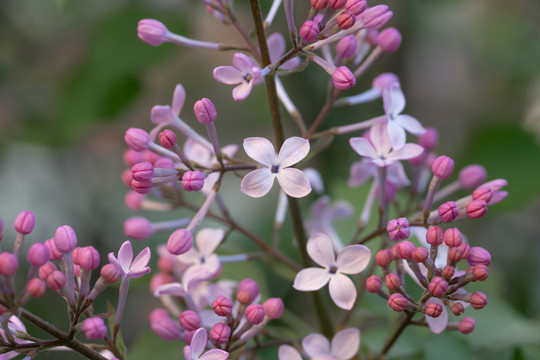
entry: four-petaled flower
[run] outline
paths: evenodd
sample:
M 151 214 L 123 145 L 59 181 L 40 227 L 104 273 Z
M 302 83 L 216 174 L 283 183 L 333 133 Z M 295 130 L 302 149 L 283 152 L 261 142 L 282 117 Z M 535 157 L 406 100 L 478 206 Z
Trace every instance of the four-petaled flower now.
M 212 275 L 216 274 L 220 268 L 220 262 L 218 256 L 213 252 L 219 245 L 223 239 L 225 234 L 223 229 L 214 229 L 206 228 L 199 231 L 196 236 L 195 241 L 197 248 L 193 247 L 187 252 L 178 256 L 180 262 L 191 265 L 186 271 L 186 273 L 194 270 L 198 267 L 203 267 Z
M 358 329 L 354 328 L 348 328 L 341 331 L 337 332 L 330 343 L 322 334 L 314 333 L 307 336 L 302 340 L 302 346 L 305 354 L 312 360 L 346 360 L 350 359 L 358 353 L 360 342 L 360 333 Z M 289 345 L 283 345 L 279 347 L 278 355 L 279 360 L 301 360 L 302 358 L 296 349 Z
M 293 287 L 300 291 L 314 291 L 318 290 L 328 283 L 330 295 L 335 304 L 339 307 L 346 310 L 350 310 L 353 306 L 356 299 L 356 288 L 351 279 L 343 274 L 356 274 L 364 270 L 370 261 L 371 253 L 370 249 L 363 245 L 349 245 L 342 249 L 338 254 L 336 259 L 331 241 L 325 234 L 319 233 L 314 235 L 308 240 L 307 247 L 307 252 L 312 259 L 323 268 L 307 268 L 300 271 L 296 276 Z
M 207 334 L 206 329 L 200 328 L 196 330 L 192 338 L 190 346 L 184 346 L 184 356 L 186 360 L 225 360 L 229 358 L 229 353 L 223 350 L 217 349 L 212 349 L 203 354 L 202 354 L 207 345 Z
M 311 191 L 311 186 L 308 178 L 306 174 L 300 170 L 289 167 L 297 163 L 306 157 L 310 148 L 308 140 L 298 137 L 292 137 L 285 140 L 280 150 L 279 154 L 276 154 L 274 147 L 270 141 L 264 138 L 258 137 L 253 137 L 244 139 L 243 147 L 248 156 L 265 166 L 263 168 L 255 170 L 247 174 L 243 179 L 241 183 L 241 191 L 253 198 L 258 198 L 267 194 L 270 190 L 276 177 L 283 191 L 289 196 L 297 198 L 307 196 Z
M 113 252 L 109 253 L 108 258 L 111 264 L 115 265 L 119 270 L 124 278 L 138 278 L 150 272 L 152 270 L 147 266 L 151 256 L 150 249 L 147 247 L 140 252 L 133 261 L 133 250 L 130 241 L 125 241 L 120 248 L 118 254 L 118 259 L 115 257 Z
M 240 84 L 234 88 L 232 94 L 235 101 L 243 101 L 250 93 L 254 84 L 257 83 L 260 77 L 260 69 L 252 59 L 243 53 L 235 53 L 233 56 L 233 66 L 220 66 L 214 69 L 213 74 L 214 78 L 219 82 L 229 85 L 234 84 Z

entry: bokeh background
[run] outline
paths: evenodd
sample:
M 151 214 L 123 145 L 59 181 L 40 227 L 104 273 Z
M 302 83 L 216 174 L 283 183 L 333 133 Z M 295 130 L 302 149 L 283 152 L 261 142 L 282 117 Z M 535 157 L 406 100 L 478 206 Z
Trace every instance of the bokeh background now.
M 103 255 L 116 250 L 125 239 L 122 230 L 123 220 L 135 214 L 123 206 L 124 187 L 119 177 L 122 170 L 123 134 L 128 127 L 150 128 L 149 115 L 152 105 L 169 104 L 175 84 L 182 83 L 188 92 L 182 118 L 195 123 L 191 105 L 203 96 L 213 99 L 220 115 L 216 123 L 222 144 L 239 143 L 247 136 L 272 136 L 262 87 L 257 87 L 246 101 L 236 104 L 230 96 L 231 87 L 217 83 L 210 74 L 214 67 L 231 63 L 232 52 L 213 53 L 203 50 L 179 48 L 168 43 L 156 49 L 136 39 L 136 23 L 143 18 L 159 18 L 172 31 L 197 39 L 240 44 L 242 39 L 207 13 L 200 1 L 158 0 L 1 0 L 0 9 L 0 216 L 4 221 L 4 241 L 14 241 L 13 220 L 21 210 L 33 210 L 38 222 L 27 243 L 49 239 L 58 225 L 69 224 L 77 231 L 80 244 L 99 246 Z M 460 225 L 472 244 L 489 248 L 493 259 L 488 282 L 474 286 L 488 295 L 489 306 L 473 315 L 477 321 L 477 331 L 467 337 L 449 332 L 436 337 L 423 328 L 410 329 L 394 348 L 391 358 L 424 359 L 540 359 L 540 222 L 540 2 L 533 0 L 412 0 L 386 2 L 395 12 L 390 24 L 403 32 L 403 45 L 394 55 L 384 57 L 349 91 L 352 95 L 370 87 L 372 78 L 384 70 L 398 73 L 407 99 L 406 112 L 440 131 L 439 153 L 454 157 L 457 169 L 475 162 L 487 167 L 490 178 L 507 178 L 510 197 L 489 210 L 488 217 Z M 157 303 L 148 293 L 148 279 L 135 282 L 127 310 L 125 336 L 134 359 L 146 359 L 159 348 L 162 355 L 180 356 L 181 344 L 167 344 L 149 331 L 146 316 Z M 353 219 L 338 224 L 339 234 L 350 237 L 367 188 L 347 189 L 346 184 L 350 164 L 358 159 L 343 138 L 333 142 L 324 157 L 308 164 L 322 171 L 329 195 L 350 200 L 358 210 Z M 303 301 L 287 286 L 291 283 L 273 274 L 266 265 L 252 264 L 224 269 L 226 274 L 248 271 L 259 280 L 265 296 L 285 296 L 291 308 L 277 327 L 293 323 L 300 326 L 313 321 L 300 311 Z M 326 95 L 325 72 L 313 65 L 304 72 L 283 80 L 308 123 L 312 121 Z M 252 209 L 261 205 L 238 192 L 238 178 L 226 182 L 227 200 L 234 200 L 233 214 L 255 231 L 270 234 L 277 191 L 262 200 L 266 208 L 254 213 Z M 383 334 L 377 324 L 371 325 L 369 312 L 391 318 L 381 299 L 367 299 L 355 325 L 363 329 L 362 346 L 377 352 Z M 369 105 L 332 111 L 326 126 L 351 123 L 382 113 L 381 101 Z M 53 322 L 65 321 L 54 293 L 47 295 L 48 301 L 29 305 Z M 251 30 L 246 0 L 234 3 L 239 19 Z M 156 235 L 148 242 L 135 244 L 137 250 L 164 242 L 166 235 Z M 239 238 L 227 244 L 226 251 L 239 251 L 248 240 Z M 160 221 L 182 215 L 178 214 L 144 214 Z M 280 10 L 274 29 L 283 31 L 283 14 Z M 302 4 L 297 4 L 296 21 L 303 19 Z M 292 122 L 285 116 L 290 136 L 296 134 Z M 275 347 L 266 353 L 266 359 L 277 359 Z M 306 212 L 314 196 L 303 201 Z M 262 8 L 269 9 L 270 1 L 265 0 Z M 114 289 L 108 294 L 116 302 Z M 67 360 L 77 355 L 63 354 Z

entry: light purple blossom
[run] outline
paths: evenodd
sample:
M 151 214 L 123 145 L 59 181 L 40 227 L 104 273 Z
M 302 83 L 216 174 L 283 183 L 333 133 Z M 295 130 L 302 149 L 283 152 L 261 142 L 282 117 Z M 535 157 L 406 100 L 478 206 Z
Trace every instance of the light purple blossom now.
M 355 328 L 347 328 L 336 333 L 331 342 L 321 334 L 317 333 L 313 333 L 305 337 L 302 342 L 303 350 L 306 355 L 312 360 L 348 360 L 355 356 L 358 352 L 360 343 L 360 331 Z M 303 358 L 294 347 L 287 345 L 281 345 L 278 351 L 278 356 L 279 360 L 300 360 Z
M 108 258 L 111 264 L 115 265 L 119 270 L 124 278 L 138 278 L 150 272 L 152 270 L 147 266 L 151 256 L 150 249 L 147 247 L 140 252 L 133 261 L 133 250 L 130 241 L 125 241 L 120 248 L 118 254 L 118 259 L 115 257 L 113 252 L 109 253 Z
M 207 331 L 203 328 L 199 328 L 194 334 L 190 345 L 184 347 L 184 356 L 186 360 L 225 360 L 229 358 L 229 353 L 225 351 L 218 349 L 212 349 L 203 354 L 202 354 L 206 347 L 207 343 Z
M 209 273 L 214 274 L 218 272 L 220 267 L 220 262 L 218 256 L 214 252 L 224 238 L 224 229 L 213 229 L 207 228 L 199 231 L 196 236 L 195 241 L 197 249 L 193 247 L 187 252 L 178 256 L 179 261 L 186 264 L 191 264 L 190 268 L 187 269 L 186 272 L 193 271 L 195 267 L 204 267 Z
M 261 70 L 253 60 L 248 56 L 242 53 L 235 53 L 233 56 L 233 66 L 220 66 L 214 69 L 213 74 L 214 78 L 219 82 L 229 85 L 236 84 L 240 84 L 234 88 L 232 93 L 235 101 L 243 101 L 250 93 L 254 84 L 257 83 L 261 75 Z

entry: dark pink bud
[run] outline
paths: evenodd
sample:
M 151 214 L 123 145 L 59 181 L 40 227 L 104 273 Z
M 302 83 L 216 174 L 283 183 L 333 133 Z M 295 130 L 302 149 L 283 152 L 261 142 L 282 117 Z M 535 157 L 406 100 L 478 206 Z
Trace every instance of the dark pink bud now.
M 486 202 L 483 200 L 473 200 L 467 204 L 466 209 L 467 214 L 469 217 L 474 219 L 482 217 L 486 214 L 488 210 Z
M 470 165 L 465 167 L 460 171 L 458 176 L 458 180 L 461 186 L 466 189 L 472 189 L 480 185 L 486 179 L 487 175 L 487 171 L 483 166 L 474 164 L 475 165 Z
M 472 268 L 472 272 L 475 280 L 478 281 L 484 281 L 488 278 L 489 272 L 487 266 L 483 265 L 477 265 Z
M 440 297 L 445 294 L 449 287 L 449 285 L 443 278 L 439 277 L 435 277 L 428 286 L 428 289 L 431 294 L 436 297 Z
M 106 282 L 111 284 L 114 283 L 119 280 L 121 274 L 119 270 L 115 265 L 111 264 L 107 264 L 102 267 L 100 271 L 100 275 L 103 277 Z
M 350 58 L 354 56 L 357 50 L 358 46 L 358 42 L 357 38 L 353 35 L 348 35 L 340 40 L 336 46 L 336 51 L 338 55 L 342 58 L 346 59 Z
M 50 256 L 50 251 L 48 246 L 41 242 L 37 242 L 30 246 L 27 255 L 28 260 L 32 266 L 39 267 L 45 264 L 49 260 Z
M 431 302 L 427 304 L 425 308 L 425 314 L 433 318 L 438 318 L 441 314 L 443 310 L 443 308 L 440 304 L 432 302 Z
M 391 240 L 396 241 L 407 239 L 410 237 L 410 230 L 408 220 L 405 218 L 401 218 L 395 219 L 389 221 L 387 225 L 387 231 Z
M 139 39 L 148 44 L 152 46 L 158 46 L 165 42 L 167 38 L 168 31 L 164 24 L 159 21 L 152 19 L 144 19 L 139 21 L 137 30 Z
M 47 262 L 39 268 L 39 270 L 38 274 L 40 279 L 45 280 L 46 280 L 51 273 L 56 270 L 57 270 L 57 268 L 55 264 L 51 262 Z
M 402 294 L 398 293 L 394 293 L 389 297 L 388 302 L 389 306 L 395 311 L 397 312 L 401 312 L 405 310 L 408 304 L 408 301 Z
M 65 225 L 58 227 L 55 233 L 54 240 L 55 245 L 58 251 L 64 254 L 71 252 L 75 248 L 77 244 L 77 238 L 75 233 L 73 229 L 68 225 Z
M 472 266 L 480 265 L 484 265 L 486 266 L 490 264 L 491 260 L 491 256 L 489 252 L 483 248 L 481 247 L 471 247 L 469 251 L 469 254 L 467 258 L 467 262 Z
M 157 168 L 170 169 L 174 169 L 175 167 L 175 166 L 172 160 L 168 158 L 161 157 L 155 161 L 154 166 Z
M 146 194 L 150 192 L 152 188 L 152 183 L 151 181 L 147 181 L 141 182 L 136 180 L 132 180 L 131 183 L 131 188 L 136 192 L 142 194 Z
M 217 343 L 224 344 L 228 342 L 230 337 L 231 331 L 230 327 L 222 323 L 216 323 L 211 329 L 209 335 L 212 340 Z
M 486 202 L 487 203 L 491 200 L 492 196 L 492 193 L 490 189 L 486 187 L 482 186 L 473 191 L 472 196 L 473 200 L 482 200 Z
M 45 245 L 49 248 L 50 253 L 50 257 L 49 260 L 56 260 L 60 259 L 63 255 L 56 247 L 54 239 L 50 239 L 45 241 Z
M 219 295 L 214 301 L 213 300 L 212 307 L 215 313 L 219 316 L 227 316 L 232 313 L 232 310 L 233 304 L 232 300 L 224 296 Z
M 160 271 L 166 274 L 173 274 L 176 266 L 176 262 L 174 257 L 170 256 L 161 256 L 158 261 L 158 267 Z
M 472 332 L 474 330 L 475 326 L 475 320 L 470 317 L 464 317 L 459 323 L 459 331 L 464 334 L 468 334 Z
M 75 265 L 79 265 L 78 257 L 80 249 L 82 249 L 79 247 L 77 247 L 73 249 L 72 254 L 72 258 L 73 262 Z
M 392 18 L 393 14 L 386 5 L 377 5 L 366 9 L 360 16 L 362 22 L 364 27 L 369 30 L 377 30 L 383 26 Z
M 470 246 L 464 240 L 459 247 L 458 245 L 458 250 L 459 248 L 462 252 L 462 259 L 466 259 L 469 255 Z
M 198 191 L 202 189 L 204 185 L 204 174 L 197 170 L 193 171 L 186 171 L 183 176 L 181 182 L 183 190 L 190 191 Z
M 387 87 L 394 83 L 399 83 L 399 78 L 393 73 L 382 73 L 375 78 L 374 79 L 372 83 L 372 87 L 375 88 L 382 90 Z
M 447 258 L 450 262 L 456 263 L 463 259 L 463 251 L 458 247 L 451 247 L 453 248 L 449 248 Z
M 236 298 L 239 302 L 245 305 L 252 303 L 259 294 L 259 288 L 257 284 L 254 280 L 248 278 L 241 281 L 238 285 L 237 291 Z
M 150 289 L 153 294 L 159 286 L 174 282 L 175 280 L 171 275 L 162 273 L 159 273 L 154 275 L 151 279 L 150 284 Z
M 487 298 L 485 294 L 481 292 L 477 291 L 479 292 L 474 292 L 470 297 L 470 303 L 473 308 L 477 310 L 480 309 L 484 308 L 487 304 Z
M 50 289 L 55 290 L 59 290 L 64 286 L 66 282 L 66 278 L 64 274 L 60 271 L 59 270 L 55 270 L 46 278 L 47 285 Z
M 145 150 L 141 153 L 143 153 L 143 160 L 149 162 L 155 166 L 153 167 L 157 167 L 155 164 L 155 162 L 162 158 L 161 156 L 149 150 Z
M 170 235 L 167 244 L 167 249 L 171 254 L 175 255 L 179 255 L 185 253 L 191 249 L 193 245 L 193 238 L 191 232 L 184 229 L 178 229 Z
M 351 27 L 355 24 L 356 20 L 356 17 L 351 11 L 345 10 L 338 15 L 337 20 L 337 24 L 341 29 L 345 30 Z
M 379 276 L 375 275 L 371 275 L 373 276 L 368 277 L 366 281 L 366 290 L 371 293 L 376 293 L 380 290 L 382 285 L 382 281 Z
M 245 314 L 246 318 L 248 322 L 254 325 L 260 324 L 263 320 L 265 315 L 263 306 L 259 304 L 251 304 L 246 307 Z
M 132 185 L 132 174 L 131 169 L 126 169 L 122 171 L 121 177 L 122 181 L 126 186 L 131 187 Z
M 329 6 L 335 9 L 340 9 L 344 7 L 346 3 L 346 0 L 328 0 Z
M 179 324 L 168 316 L 156 316 L 151 318 L 150 324 L 153 332 L 161 338 L 167 341 L 171 341 L 179 339 L 181 335 L 181 328 Z
M 35 226 L 35 217 L 32 211 L 22 211 L 16 218 L 14 224 L 15 230 L 19 233 L 26 235 L 30 234 L 33 230 Z
M 217 112 L 214 105 L 211 100 L 207 98 L 202 98 L 204 99 L 199 100 L 195 103 L 194 108 L 195 115 L 198 121 L 203 124 L 207 124 L 211 123 L 215 120 L 217 116 Z
M 319 27 L 315 22 L 308 20 L 303 23 L 303 24 L 299 31 L 299 35 L 302 39 L 308 43 L 312 42 L 317 39 L 317 37 L 319 34 Z
M 438 226 L 433 226 L 428 229 L 426 236 L 426 239 L 427 243 L 433 246 L 437 246 L 442 244 L 443 242 L 443 233 L 442 229 Z
M 445 279 L 449 279 L 453 277 L 455 272 L 455 268 L 454 267 L 450 265 L 446 265 L 443 269 L 441 274 Z
M 426 151 L 430 151 L 432 150 L 437 146 L 438 142 L 438 133 L 436 129 L 432 127 L 428 127 L 427 129 L 426 127 L 426 132 L 420 136 L 418 140 L 420 146 L 421 145 Z
M 14 276 L 18 268 L 19 262 L 18 264 L 18 259 L 14 254 L 7 252 L 4 252 L 0 253 L 0 275 L 9 276 Z
M 149 321 L 152 321 L 158 318 L 163 317 L 169 317 L 169 315 L 166 309 L 162 308 L 155 308 L 149 315 Z
M 462 237 L 461 233 L 458 228 L 448 228 L 444 233 L 444 242 L 447 246 L 452 247 L 457 247 L 461 245 L 462 241 Z
M 175 146 L 177 142 L 177 137 L 175 133 L 171 130 L 167 129 L 160 133 L 158 137 L 160 143 L 164 148 L 169 149 Z
M 27 293 L 33 298 L 41 298 L 45 293 L 46 289 L 46 285 L 44 281 L 35 277 L 28 282 L 27 287 Z
M 134 151 L 141 152 L 147 149 L 150 140 L 148 132 L 142 129 L 136 128 L 131 128 L 126 131 L 124 139 L 125 139 L 127 145 Z
M 379 251 L 376 255 L 376 262 L 378 266 L 385 267 L 391 264 L 394 259 L 394 255 L 393 255 L 391 250 L 387 249 L 384 249 Z
M 417 262 L 418 263 L 422 263 L 428 258 L 429 254 L 428 250 L 425 248 L 421 246 L 419 247 L 418 247 L 413 251 L 412 256 L 413 261 Z
M 451 222 L 457 218 L 459 214 L 459 212 L 456 203 L 452 201 L 448 201 L 440 206 L 438 209 L 438 213 L 443 222 L 447 223 Z
M 402 41 L 402 36 L 399 31 L 395 28 L 391 27 L 384 30 L 379 33 L 377 41 L 378 46 L 386 53 L 392 53 L 398 50 Z
M 365 0 L 347 0 L 345 6 L 345 10 L 351 11 L 354 15 L 358 16 L 359 15 L 367 8 L 367 1 Z
M 141 210 L 143 201 L 145 200 L 145 196 L 136 192 L 132 191 L 128 191 L 130 192 L 127 192 L 124 198 L 124 202 L 126 206 L 132 210 Z
M 195 333 L 195 331 L 185 331 L 184 334 L 184 341 L 189 344 L 191 343 L 193 336 Z
M 83 321 L 81 328 L 84 332 L 86 337 L 90 340 L 95 340 L 103 338 L 107 335 L 107 328 L 102 318 L 98 317 L 91 317 L 93 318 L 88 318 Z
M 464 305 L 459 302 L 455 302 L 457 303 L 453 303 L 450 307 L 451 312 L 456 316 L 459 316 L 463 314 L 465 310 Z
M 197 330 L 200 326 L 201 319 L 200 318 L 198 314 L 193 311 L 189 310 L 185 310 L 187 311 L 182 312 L 179 318 L 180 325 L 186 330 L 191 331 Z
M 150 162 L 143 162 L 133 165 L 131 170 L 132 172 L 132 179 L 134 180 L 141 181 L 139 182 L 151 181 L 154 176 L 154 168 Z
M 283 313 L 284 309 L 284 304 L 281 298 L 268 298 L 263 304 L 264 312 L 267 317 L 271 319 L 279 319 Z
M 411 242 L 407 241 L 403 241 L 396 244 L 396 252 L 398 256 L 402 259 L 410 259 L 412 256 L 412 254 L 416 248 L 415 247 Z
M 79 265 L 83 270 L 91 271 L 95 269 L 99 266 L 100 260 L 100 256 L 97 250 L 92 246 L 88 246 L 80 249 L 78 255 Z
M 311 5 L 314 9 L 318 10 L 322 10 L 325 9 L 328 3 L 328 1 L 326 0 L 311 0 Z
M 153 234 L 153 230 L 152 225 L 146 218 L 142 217 L 132 217 L 124 222 L 124 232 L 127 236 L 136 240 L 145 240 Z
M 445 179 L 449 177 L 451 174 L 453 170 L 454 165 L 454 161 L 449 157 L 444 155 L 436 158 L 433 162 L 431 167 L 434 174 L 436 176 L 441 179 Z
M 395 290 L 401 286 L 401 281 L 398 275 L 394 273 L 391 273 L 385 276 L 385 283 L 388 289 L 392 291 Z
M 129 149 L 124 152 L 123 157 L 124 163 L 129 167 L 131 167 L 136 164 L 143 161 L 143 155 L 141 152 L 137 152 L 131 149 Z
M 333 71 L 332 75 L 332 79 L 333 83 L 336 88 L 344 90 L 354 86 L 356 83 L 356 79 L 351 71 L 345 66 L 341 66 Z

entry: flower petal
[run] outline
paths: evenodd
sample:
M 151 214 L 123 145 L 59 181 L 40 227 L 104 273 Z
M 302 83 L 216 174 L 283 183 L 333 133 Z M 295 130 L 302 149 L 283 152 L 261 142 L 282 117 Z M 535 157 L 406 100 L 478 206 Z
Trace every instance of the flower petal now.
M 329 268 L 332 266 L 336 265 L 334 250 L 332 244 L 331 240 L 325 235 L 321 233 L 318 233 L 309 238 L 306 247 L 307 251 L 310 257 L 319 265 L 325 268 Z
M 130 268 L 133 258 L 133 253 L 132 246 L 130 242 L 131 241 L 125 241 L 121 246 L 118 253 L 118 261 L 125 273 L 129 272 Z
M 275 178 L 275 174 L 272 174 L 269 168 L 265 168 L 261 169 L 255 170 L 249 173 L 242 179 L 241 186 L 241 191 L 247 195 L 254 198 L 259 198 L 265 195 L 269 192 L 272 187 Z
M 273 33 L 267 37 L 267 44 L 270 55 L 271 62 L 274 62 L 278 60 L 285 51 L 285 41 L 283 37 L 280 33 L 276 32 L 277 33 Z
M 189 292 L 198 284 L 204 281 L 206 281 L 212 278 L 213 274 L 209 269 L 204 266 L 200 265 L 193 265 L 186 270 L 182 276 L 182 281 L 185 291 Z
M 116 257 L 115 257 L 113 252 L 110 252 L 108 255 L 108 259 L 110 263 L 114 265 L 121 273 L 122 271 L 122 275 L 125 276 L 126 273 L 119 262 Z
M 426 305 L 431 302 L 436 303 L 441 305 L 443 309 L 439 317 L 435 318 L 426 315 L 426 320 L 430 329 L 433 333 L 438 334 L 442 333 L 446 328 L 448 324 L 448 312 L 445 306 L 440 299 L 434 298 L 430 298 L 426 303 Z
M 366 268 L 370 261 L 371 257 L 371 250 L 367 247 L 363 245 L 356 244 L 347 246 L 341 250 L 337 256 L 337 260 L 336 262 L 339 272 L 346 274 L 356 274 L 362 271 Z
M 307 195 L 311 192 L 311 186 L 308 176 L 300 170 L 295 168 L 283 168 L 285 169 L 280 169 L 276 177 L 283 191 L 288 195 L 292 197 L 298 198 L 303 197 Z
M 243 73 L 243 75 L 251 74 L 252 72 L 252 68 L 257 66 L 257 64 L 248 56 L 242 53 L 235 53 L 233 56 L 233 64 L 239 71 Z
M 192 338 L 190 346 L 191 346 L 192 354 L 193 357 L 198 359 L 204 350 L 207 344 L 207 334 L 205 329 L 201 327 L 197 330 L 195 332 Z
M 404 129 L 395 121 L 389 121 L 388 124 L 388 134 L 392 148 L 396 150 L 398 150 L 402 148 L 405 144 L 406 140 L 406 134 Z
M 425 129 L 419 121 L 415 118 L 409 115 L 399 115 L 394 121 L 403 128 L 409 132 L 413 134 L 418 136 L 424 134 L 426 130 Z
M 363 160 L 353 163 L 350 169 L 350 175 L 347 181 L 347 185 L 350 187 L 356 187 L 366 182 L 369 178 L 374 177 L 377 172 L 375 167 L 374 167 L 372 162 L 367 159 L 361 159 Z
M 343 330 L 336 333 L 332 340 L 331 345 L 331 355 L 337 360 L 346 360 L 350 359 L 358 353 L 360 342 L 360 331 L 355 328 L 348 328 Z
M 130 269 L 135 270 L 145 268 L 150 260 L 151 256 L 151 252 L 149 248 L 150 247 L 147 247 L 141 251 L 134 260 L 131 265 Z
M 351 138 L 349 141 L 350 145 L 354 151 L 356 151 L 359 155 L 367 157 L 374 159 L 378 158 L 378 155 L 373 145 L 366 139 L 362 137 L 358 137 L 354 138 Z
M 330 344 L 327 338 L 321 334 L 317 333 L 312 333 L 305 337 L 302 341 L 302 346 L 306 354 L 311 358 L 320 355 L 330 355 Z
M 224 229 L 216 229 L 206 228 L 201 230 L 197 233 L 195 241 L 198 248 L 200 254 L 207 256 L 213 253 L 223 239 L 224 235 Z
M 277 158 L 275 150 L 273 145 L 268 139 L 260 137 L 252 137 L 244 139 L 243 146 L 246 153 L 249 157 L 258 162 L 264 165 L 269 168 L 277 164 Z
M 285 140 L 283 144 L 277 157 L 277 164 L 280 168 L 284 168 L 288 167 L 297 163 L 306 157 L 310 149 L 309 140 L 299 137 L 292 137 Z
M 211 166 L 211 162 L 212 154 L 209 150 L 198 142 L 188 138 L 185 143 L 183 149 L 185 156 L 189 159 L 195 161 L 200 164 L 206 166 Z
M 396 82 L 383 89 L 383 99 L 384 109 L 386 114 L 391 117 L 395 117 L 402 112 L 404 108 L 406 103 L 405 98 L 398 82 Z
M 320 289 L 330 280 L 330 275 L 326 269 L 318 268 L 307 268 L 300 271 L 296 276 L 293 286 L 296 290 L 303 291 L 315 291 Z
M 177 282 L 173 282 L 175 283 L 170 283 L 159 286 L 154 292 L 153 296 L 158 297 L 164 295 L 168 295 L 179 296 L 184 297 L 187 293 L 184 288 L 183 285 Z
M 409 143 L 407 144 L 406 144 L 398 150 L 395 150 L 388 154 L 387 159 L 390 160 L 404 160 L 413 158 L 419 156 L 424 150 L 421 146 L 416 144 Z
M 172 101 L 172 110 L 174 114 L 174 115 L 178 116 L 184 104 L 186 96 L 186 93 L 184 88 L 181 84 L 177 84 L 174 91 Z
M 232 66 L 219 66 L 213 70 L 213 75 L 216 80 L 221 83 L 229 85 L 236 84 L 244 82 L 244 74 L 236 68 Z
M 249 95 L 252 89 L 253 84 L 253 80 L 248 82 L 244 82 L 239 85 L 233 89 L 232 94 L 234 100 L 238 102 L 243 100 L 247 98 Z
M 296 69 L 299 67 L 301 63 L 300 58 L 296 57 L 287 61 L 280 66 L 279 69 L 287 70 L 291 71 Z
M 329 216 L 331 220 L 335 220 L 345 218 L 347 218 L 353 215 L 354 211 L 352 205 L 348 202 L 344 200 L 338 200 L 330 207 L 329 212 Z
M 150 267 L 143 267 L 145 268 L 141 268 L 130 270 L 126 275 L 126 277 L 131 278 L 139 278 L 149 273 L 150 273 L 151 269 Z
M 329 289 L 330 295 L 335 304 L 339 307 L 346 310 L 350 310 L 353 306 L 356 299 L 356 288 L 352 280 L 343 274 L 338 273 L 331 277 L 329 284 Z
M 228 359 L 229 355 L 229 353 L 223 350 L 217 349 L 212 349 L 208 351 L 201 357 L 200 356 L 200 360 L 224 360 Z
M 278 359 L 281 360 L 302 360 L 301 356 L 295 348 L 289 345 L 282 345 L 279 347 L 278 354 Z

